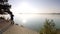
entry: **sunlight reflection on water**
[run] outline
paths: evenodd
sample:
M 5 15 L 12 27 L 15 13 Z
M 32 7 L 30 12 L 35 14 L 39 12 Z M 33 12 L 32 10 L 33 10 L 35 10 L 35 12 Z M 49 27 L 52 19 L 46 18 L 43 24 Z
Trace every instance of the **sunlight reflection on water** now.
M 23 26 L 31 29 L 34 30 L 38 31 L 40 28 L 40 26 L 41 28 L 46 18 L 49 19 L 53 19 L 56 24 L 56 27 L 59 28 L 60 28 L 59 26 L 60 22 L 59 24 L 60 20 L 59 22 L 60 18 L 60 15 L 52 15 L 54 14 L 50 15 L 46 14 L 47 15 L 43 14 L 15 14 L 14 20 L 15 22 L 16 23 L 20 25 L 23 24 Z

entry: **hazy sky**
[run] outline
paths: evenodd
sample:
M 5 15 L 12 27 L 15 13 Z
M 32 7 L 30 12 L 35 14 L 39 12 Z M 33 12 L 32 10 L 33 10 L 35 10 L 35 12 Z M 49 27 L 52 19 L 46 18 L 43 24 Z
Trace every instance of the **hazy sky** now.
M 9 0 L 9 2 L 12 6 L 11 10 L 13 11 L 11 12 L 18 13 L 60 13 L 60 0 Z

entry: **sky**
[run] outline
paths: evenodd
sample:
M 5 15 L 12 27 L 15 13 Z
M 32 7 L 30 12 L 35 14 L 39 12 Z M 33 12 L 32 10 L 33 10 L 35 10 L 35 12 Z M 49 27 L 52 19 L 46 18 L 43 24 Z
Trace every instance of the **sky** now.
M 60 13 L 60 0 L 9 0 L 9 3 L 12 5 L 11 10 L 13 13 Z

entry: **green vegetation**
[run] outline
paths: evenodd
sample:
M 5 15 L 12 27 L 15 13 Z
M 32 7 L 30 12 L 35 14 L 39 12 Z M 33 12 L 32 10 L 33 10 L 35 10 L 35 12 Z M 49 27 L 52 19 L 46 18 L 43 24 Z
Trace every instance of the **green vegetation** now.
M 49 20 L 47 18 L 44 24 L 43 28 L 41 28 L 40 33 L 41 34 L 57 34 L 54 21 L 53 20 Z

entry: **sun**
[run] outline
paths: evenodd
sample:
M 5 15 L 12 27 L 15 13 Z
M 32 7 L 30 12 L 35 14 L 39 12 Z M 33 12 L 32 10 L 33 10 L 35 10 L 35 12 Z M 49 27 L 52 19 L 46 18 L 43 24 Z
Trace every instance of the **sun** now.
M 38 8 L 36 8 L 31 4 L 28 2 L 20 2 L 22 3 L 18 3 L 17 6 L 12 8 L 11 11 L 13 11 L 14 14 L 19 13 L 38 13 L 39 12 Z

